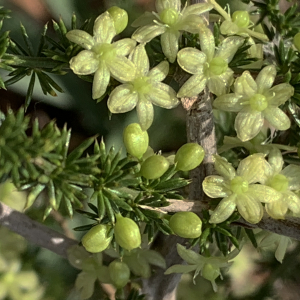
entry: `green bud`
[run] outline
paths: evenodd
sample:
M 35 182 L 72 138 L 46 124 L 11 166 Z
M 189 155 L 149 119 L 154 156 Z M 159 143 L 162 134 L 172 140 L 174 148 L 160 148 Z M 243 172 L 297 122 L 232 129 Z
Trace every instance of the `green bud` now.
M 210 263 L 206 263 L 203 267 L 202 272 L 202 277 L 210 281 L 214 281 L 220 274 L 220 272 L 219 268 L 215 267 L 211 264 Z
M 300 32 L 299 32 L 294 36 L 293 41 L 293 42 L 297 50 L 300 51 Z
M 110 263 L 108 268 L 110 277 L 113 282 L 114 286 L 118 288 L 122 288 L 126 285 L 130 278 L 130 270 L 126 263 L 124 263 L 116 260 Z
M 203 160 L 205 154 L 204 150 L 199 144 L 195 143 L 187 143 L 182 146 L 177 152 L 175 156 L 175 163 L 177 163 L 176 167 L 178 170 L 185 171 L 189 171 L 197 167 Z
M 228 64 L 223 58 L 219 57 L 214 57 L 209 64 L 209 71 L 214 75 L 220 75 L 224 73 L 228 68 Z
M 132 155 L 140 159 L 147 150 L 149 142 L 149 137 L 147 131 L 143 131 L 138 123 L 132 123 L 126 127 L 123 133 L 123 139 L 127 152 Z
M 177 212 L 170 218 L 169 225 L 174 232 L 179 236 L 185 238 L 197 238 L 201 235 L 202 231 L 202 222 L 201 220 L 195 213 L 191 212 Z
M 171 8 L 166 8 L 168 9 L 164 9 L 160 14 L 160 18 L 162 22 L 168 25 L 174 25 L 177 21 L 178 17 L 178 13 L 175 9 Z
M 128 15 L 126 11 L 116 6 L 115 6 L 108 8 L 108 11 L 110 15 L 113 20 L 115 29 L 117 34 L 121 33 L 127 26 L 128 22 Z
M 246 11 L 235 11 L 232 16 L 232 20 L 238 27 L 243 28 L 247 28 L 249 24 L 250 20 L 249 13 Z
M 147 179 L 156 179 L 160 177 L 167 171 L 169 167 L 169 163 L 167 159 L 163 156 L 159 155 L 155 155 L 148 157 L 143 163 L 141 167 L 141 175 Z
M 116 216 L 117 220 L 114 229 L 114 234 L 116 242 L 123 248 L 129 251 L 138 247 L 141 245 L 141 236 L 140 231 L 138 226 L 132 219 L 123 217 L 119 214 L 117 215 Z
M 101 252 L 105 250 L 109 245 L 112 239 L 112 236 L 107 236 L 110 226 L 100 224 L 93 227 L 84 235 L 82 239 L 82 243 L 85 248 L 88 252 L 95 253 Z

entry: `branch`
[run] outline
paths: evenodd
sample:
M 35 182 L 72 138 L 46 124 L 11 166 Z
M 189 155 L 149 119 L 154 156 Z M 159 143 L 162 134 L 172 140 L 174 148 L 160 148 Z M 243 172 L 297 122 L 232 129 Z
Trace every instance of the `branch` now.
M 19 234 L 23 237 L 30 242 L 39 246 L 47 249 L 67 259 L 67 250 L 70 246 L 75 245 L 78 243 L 76 240 L 71 239 L 60 233 L 55 231 L 44 225 L 31 219 L 22 213 L 19 212 L 12 209 L 8 206 L 1 202 L 0 203 L 0 224 Z

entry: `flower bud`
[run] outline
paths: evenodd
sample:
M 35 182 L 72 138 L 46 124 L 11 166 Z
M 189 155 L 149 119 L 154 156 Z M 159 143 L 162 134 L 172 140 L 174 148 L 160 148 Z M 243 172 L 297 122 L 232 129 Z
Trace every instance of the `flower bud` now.
M 174 232 L 179 236 L 185 238 L 198 238 L 201 234 L 202 222 L 201 220 L 195 213 L 191 212 L 177 212 L 170 218 L 169 225 Z
M 147 131 L 143 131 L 138 123 L 132 123 L 125 128 L 123 134 L 123 139 L 127 152 L 132 155 L 140 159 L 147 150 L 149 142 L 149 137 Z
M 246 11 L 235 11 L 232 16 L 232 20 L 238 27 L 243 28 L 247 28 L 249 24 L 250 20 L 249 13 Z
M 203 160 L 205 154 L 204 150 L 199 144 L 195 143 L 188 143 L 184 145 L 177 151 L 175 158 L 175 163 L 177 163 L 176 167 L 178 170 L 185 171 L 189 171 L 197 167 Z
M 167 171 L 169 167 L 169 163 L 167 159 L 163 156 L 159 155 L 155 155 L 148 157 L 143 163 L 141 167 L 141 175 L 147 179 L 156 179 L 160 177 Z
M 121 33 L 126 27 L 128 23 L 128 15 L 126 11 L 116 6 L 115 6 L 108 8 L 108 11 L 110 15 L 114 22 L 114 26 L 117 34 Z
M 84 235 L 82 239 L 82 243 L 86 250 L 92 253 L 96 253 L 104 251 L 109 245 L 112 239 L 112 236 L 107 236 L 108 232 L 110 228 L 109 226 L 101 224 L 100 224 L 93 227 Z
M 117 220 L 114 229 L 114 234 L 116 242 L 123 248 L 130 251 L 131 250 L 140 246 L 141 244 L 141 236 L 140 231 L 138 226 L 132 219 L 123 217 L 119 214 L 120 215 L 116 215 Z

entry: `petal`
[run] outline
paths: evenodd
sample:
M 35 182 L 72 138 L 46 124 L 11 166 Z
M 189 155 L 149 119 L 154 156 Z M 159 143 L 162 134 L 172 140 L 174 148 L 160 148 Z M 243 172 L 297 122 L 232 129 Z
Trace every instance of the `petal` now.
M 257 92 L 260 94 L 263 94 L 263 92 L 268 90 L 269 89 L 270 89 L 274 82 L 276 74 L 276 67 L 273 65 L 269 65 L 271 66 L 267 66 L 261 70 L 256 79 L 257 86 L 258 88 Z
M 92 97 L 93 99 L 97 99 L 101 97 L 105 92 L 109 83 L 110 78 L 110 74 L 109 70 L 104 62 L 101 61 L 99 64 L 99 67 L 94 76 L 93 82 L 92 93 Z
M 158 64 L 158 65 L 153 68 L 148 72 L 147 76 L 150 77 L 152 82 L 158 82 L 163 81 L 168 74 L 169 72 L 169 64 L 167 61 L 163 61 Z
M 230 20 L 226 20 L 221 24 L 220 29 L 221 34 L 226 35 L 233 35 L 239 32 L 239 28 L 235 23 Z
M 276 201 L 266 204 L 265 209 L 266 207 L 266 211 L 272 218 L 277 219 L 284 219 L 288 209 L 288 207 L 284 200 L 279 200 L 277 201 Z
M 209 11 L 212 9 L 213 9 L 213 5 L 209 3 L 196 3 L 198 4 L 189 5 L 183 9 L 182 14 L 185 16 L 195 15 L 199 15 Z
M 108 64 L 107 64 L 112 76 L 121 83 L 133 81 L 135 77 L 136 72 L 136 68 L 134 64 L 128 59 L 125 57 L 121 56 L 117 56 L 113 61 Z
M 191 265 L 196 265 L 202 260 L 202 256 L 196 252 L 192 250 L 188 249 L 187 249 L 183 246 L 181 244 L 177 244 L 177 251 L 179 256 L 186 262 Z
M 213 106 L 221 110 L 234 112 L 238 112 L 242 110 L 244 106 L 242 105 L 243 101 L 242 102 L 241 96 L 233 93 L 229 94 L 222 95 L 216 98 L 213 103 Z
M 260 182 L 261 178 L 263 177 L 268 164 L 266 160 L 264 158 L 264 154 L 260 153 L 256 153 L 256 154 L 251 155 L 242 160 L 239 165 L 237 170 L 237 174 L 238 176 L 242 176 L 244 179 L 250 183 Z
M 238 138 L 242 141 L 247 141 L 255 137 L 259 132 L 263 125 L 264 120 L 261 112 L 251 111 L 250 107 L 246 107 L 240 112 L 238 114 L 235 120 L 235 129 L 237 133 Z
M 285 168 L 282 170 L 281 174 L 287 177 L 289 182 L 289 189 L 292 190 L 296 190 L 300 189 L 300 166 L 291 164 L 292 165 L 289 165 Z
M 216 172 L 227 180 L 231 180 L 232 179 L 236 176 L 236 172 L 231 163 L 228 162 L 225 158 L 218 155 L 215 155 L 214 158 L 214 165 Z
M 231 193 L 230 189 L 227 186 L 228 181 L 224 178 L 220 176 L 214 175 L 210 175 L 212 176 L 207 176 L 202 183 L 203 189 L 206 195 L 212 198 L 221 198 L 229 196 Z
M 268 162 L 270 165 L 272 169 L 272 174 L 270 174 L 270 176 L 278 173 L 281 171 L 284 164 L 284 163 L 281 152 L 278 148 L 274 147 L 272 147 L 269 153 L 268 158 Z M 300 176 L 300 173 L 299 174 Z
M 237 200 L 237 207 L 238 211 L 244 219 L 250 223 L 255 224 L 259 222 L 262 218 L 263 214 L 263 207 L 261 203 L 257 201 L 252 197 L 248 194 L 239 194 Z
M 133 50 L 136 45 L 136 41 L 130 38 L 126 38 L 119 40 L 112 44 L 115 46 L 116 50 L 116 54 L 122 56 L 126 56 Z
M 286 130 L 290 128 L 291 124 L 291 122 L 287 115 L 280 109 L 277 107 L 267 107 L 263 112 L 263 114 L 264 116 L 273 127 L 278 130 Z
M 84 48 L 84 49 L 89 50 L 94 46 L 94 40 L 92 36 L 86 32 L 81 30 L 72 30 L 68 32 L 67 32 L 66 36 L 70 41 L 75 43 L 79 45 Z
M 108 11 L 106 11 L 106 12 L 97 17 L 97 18 L 94 23 L 93 32 L 94 38 L 97 44 L 98 43 L 111 43 L 111 42 L 113 38 L 116 34 L 116 30 L 115 29 L 113 20 L 110 15 Z
M 249 71 L 245 71 L 240 77 L 236 79 L 234 86 L 234 90 L 236 94 L 240 95 L 247 99 L 249 99 L 257 93 L 257 85 L 253 78 L 252 77 Z
M 244 43 L 244 38 L 243 38 L 236 36 L 232 36 L 234 37 L 229 37 L 222 41 L 220 45 L 218 47 L 216 51 L 215 57 L 219 57 L 223 58 L 228 64 L 231 61 L 239 47 Z
M 157 36 L 161 35 L 162 34 L 166 31 L 166 27 L 162 25 L 154 24 L 153 25 L 149 25 L 138 28 L 132 35 L 132 39 L 133 39 L 140 43 L 146 43 L 150 41 Z
M 176 59 L 176 58 L 178 51 L 178 41 L 180 34 L 178 31 L 168 30 L 162 34 L 161 39 L 161 44 L 163 52 L 170 62 L 173 63 Z
M 265 203 L 270 203 L 270 202 L 279 200 L 281 197 L 281 193 L 272 188 L 268 186 L 257 184 L 253 184 L 249 186 L 247 193 L 248 193 L 257 201 Z
M 169 8 L 173 8 L 177 11 L 180 12 L 181 8 L 181 1 L 179 0 L 156 0 L 155 5 L 157 12 L 160 13 L 165 9 Z
M 232 195 L 222 200 L 221 201 L 211 215 L 210 218 L 209 222 L 212 223 L 219 223 L 223 222 L 231 216 L 234 211 L 236 207 L 237 196 L 236 194 L 232 194 Z
M 206 55 L 202 52 L 197 49 L 189 47 L 188 47 L 179 51 L 177 55 L 177 61 L 181 68 L 185 71 L 192 74 L 198 74 L 203 72 L 203 65 L 206 61 Z
M 290 191 L 288 191 L 284 193 L 284 197 L 285 201 L 287 204 L 289 209 L 294 213 L 298 214 L 300 211 L 300 198 L 294 193 Z
M 197 95 L 203 91 L 206 85 L 207 80 L 205 76 L 202 74 L 198 74 L 191 76 L 182 86 L 178 92 L 177 96 L 181 98 L 182 97 L 192 97 Z
M 269 101 L 270 104 L 277 107 L 286 102 L 294 93 L 294 89 L 290 84 L 286 83 L 282 83 L 270 89 L 269 92 L 274 95 Z
M 153 13 L 149 12 L 146 12 L 143 14 L 134 21 L 133 22 L 131 25 L 132 27 L 136 27 L 145 26 L 151 24 L 153 24 L 153 20 L 157 20 L 157 18 Z
M 147 130 L 151 125 L 153 121 L 154 115 L 153 106 L 151 102 L 145 99 L 140 99 L 137 104 L 137 112 L 140 125 L 143 131 Z
M 176 92 L 169 86 L 166 84 L 158 82 L 153 87 L 150 94 L 144 96 L 149 100 L 153 103 L 153 104 L 164 108 L 169 109 L 176 107 L 180 102 L 176 96 Z
M 229 87 L 230 87 L 233 81 L 233 71 L 229 68 L 222 74 L 217 76 L 213 76 L 208 79 L 207 85 L 211 93 L 212 93 L 218 96 L 222 95 L 229 91 Z
M 198 34 L 201 27 L 202 26 L 206 27 L 207 26 L 205 21 L 203 17 L 193 14 L 194 15 L 180 16 L 180 17 L 177 22 L 176 27 L 178 30 L 181 30 L 189 32 L 194 34 Z
M 70 67 L 75 74 L 82 75 L 88 75 L 94 73 L 97 69 L 99 65 L 99 61 L 94 53 L 94 52 L 88 50 L 84 50 L 70 60 Z
M 132 61 L 136 67 L 137 72 L 137 76 L 144 76 L 148 73 L 149 69 L 149 59 L 144 46 L 143 44 L 139 44 L 130 55 L 129 57 L 130 61 Z
M 110 96 L 107 103 L 109 110 L 113 113 L 124 113 L 130 111 L 137 105 L 138 99 L 138 94 L 136 93 L 132 93 L 132 86 L 129 84 L 122 84 L 114 89 L 110 95 Z
M 207 61 L 210 62 L 214 56 L 215 50 L 215 44 L 214 37 L 211 31 L 208 27 L 202 26 L 201 25 L 199 32 L 200 43 L 201 51 L 205 53 L 207 57 Z

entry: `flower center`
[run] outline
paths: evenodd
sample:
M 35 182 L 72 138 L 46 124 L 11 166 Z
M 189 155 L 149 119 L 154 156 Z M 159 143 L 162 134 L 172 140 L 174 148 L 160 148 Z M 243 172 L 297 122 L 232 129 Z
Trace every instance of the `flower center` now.
M 214 75 L 219 75 L 223 73 L 228 69 L 228 65 L 226 61 L 223 58 L 219 57 L 214 57 L 209 64 L 209 71 Z
M 247 11 L 235 11 L 232 16 L 232 20 L 237 26 L 241 28 L 245 28 L 248 27 L 250 21 L 249 14 Z
M 168 9 L 164 9 L 160 14 L 160 18 L 162 22 L 168 25 L 174 25 L 177 21 L 178 17 L 178 13 L 175 9 L 171 8 L 166 8 Z
M 261 94 L 255 94 L 250 100 L 250 105 L 252 109 L 258 111 L 262 111 L 266 109 L 268 105 L 268 102 L 265 96 Z
M 100 58 L 108 62 L 112 62 L 115 59 L 116 55 L 116 50 L 113 44 L 103 43 L 101 44 L 96 45 L 91 49 L 97 54 L 98 58 Z
M 231 180 L 230 185 L 232 192 L 236 194 L 240 194 L 244 193 L 248 191 L 248 182 L 243 179 L 242 177 L 238 176 L 237 176 Z
M 288 180 L 285 175 L 280 174 L 276 174 L 270 181 L 269 184 L 271 187 L 280 192 L 286 191 L 288 187 Z
M 140 93 L 140 94 L 144 94 L 149 93 L 152 87 L 151 83 L 149 83 L 149 78 L 145 76 L 143 76 L 135 79 L 133 83 L 133 87 L 134 91 Z

